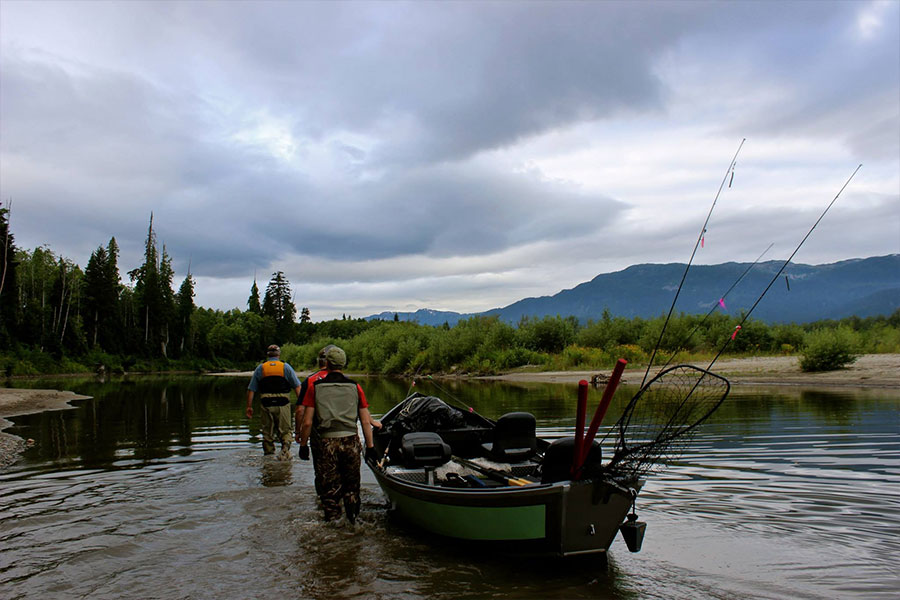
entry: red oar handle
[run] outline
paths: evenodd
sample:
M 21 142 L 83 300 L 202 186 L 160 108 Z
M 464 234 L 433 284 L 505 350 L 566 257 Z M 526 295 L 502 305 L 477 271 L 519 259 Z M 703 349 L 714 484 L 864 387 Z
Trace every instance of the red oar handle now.
M 585 379 L 578 382 L 577 413 L 575 431 L 575 442 L 574 451 L 572 459 L 571 473 L 574 477 L 576 469 L 579 467 L 579 463 L 582 452 L 582 446 L 584 438 L 584 432 L 588 391 L 588 383 Z
M 627 364 L 627 360 L 619 358 L 614 368 L 611 376 L 604 390 L 603 395 L 590 424 L 590 426 L 581 446 L 581 452 L 578 457 L 577 470 L 581 469 L 585 460 L 598 429 L 604 417 L 620 380 L 622 374 Z

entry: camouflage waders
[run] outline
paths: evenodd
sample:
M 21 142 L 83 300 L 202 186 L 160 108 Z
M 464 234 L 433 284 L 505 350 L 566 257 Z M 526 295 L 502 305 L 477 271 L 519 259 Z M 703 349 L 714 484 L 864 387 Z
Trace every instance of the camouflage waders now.
M 289 403 L 281 406 L 262 406 L 261 415 L 261 431 L 263 439 L 264 455 L 275 454 L 275 441 L 280 441 L 282 452 L 289 456 L 291 444 L 293 437 L 291 407 Z
M 342 437 L 320 439 L 319 444 L 321 455 L 317 464 L 321 482 L 321 492 L 320 496 L 325 515 L 325 521 L 331 521 L 340 518 L 342 511 L 341 502 L 349 520 L 353 524 L 360 509 L 360 485 L 361 445 L 357 435 Z
M 322 440 L 317 431 L 313 429 L 309 439 L 309 443 L 314 473 L 314 484 L 316 495 L 321 498 L 322 494 L 322 483 L 320 463 L 322 460 Z

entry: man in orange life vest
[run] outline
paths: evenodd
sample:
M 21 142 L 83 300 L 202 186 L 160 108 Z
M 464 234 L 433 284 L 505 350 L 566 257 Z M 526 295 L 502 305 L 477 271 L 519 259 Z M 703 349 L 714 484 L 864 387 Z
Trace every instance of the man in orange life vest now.
M 255 369 L 248 386 L 246 416 L 251 419 L 253 415 L 252 403 L 255 394 L 259 394 L 262 407 L 261 416 L 264 455 L 270 455 L 275 453 L 275 440 L 280 441 L 281 447 L 280 460 L 290 460 L 290 448 L 293 435 L 291 419 L 290 392 L 293 389 L 297 395 L 299 404 L 301 384 L 293 368 L 287 363 L 280 361 L 280 348 L 274 344 L 267 347 L 267 360 Z
M 343 374 L 342 370 L 346 364 L 346 354 L 341 348 L 331 347 L 325 353 L 327 375 L 314 381 L 308 388 L 303 398 L 304 412 L 299 441 L 300 445 L 300 458 L 309 459 L 309 450 L 306 445 L 314 426 L 320 438 L 321 455 L 318 463 L 321 485 L 320 497 L 327 522 L 341 517 L 343 507 L 349 522 L 354 523 L 360 508 L 360 485 L 361 449 L 357 431 L 357 421 L 361 423 L 367 455 L 375 456 L 372 431 L 373 423 L 365 396 L 361 386 Z

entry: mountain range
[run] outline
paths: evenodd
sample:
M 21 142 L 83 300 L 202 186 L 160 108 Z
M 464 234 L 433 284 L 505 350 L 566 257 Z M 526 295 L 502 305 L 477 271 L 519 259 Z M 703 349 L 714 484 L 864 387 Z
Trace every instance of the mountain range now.
M 753 318 L 772 323 L 801 323 L 854 316 L 865 317 L 890 314 L 900 308 L 900 253 L 885 256 L 846 260 L 823 265 L 790 264 L 773 283 L 773 279 L 784 261 L 768 261 L 755 264 L 731 262 L 715 265 L 692 265 L 687 275 L 675 308 L 676 313 L 705 314 L 722 300 L 725 312 L 735 314 L 750 308 L 768 285 L 773 284 L 753 312 Z M 459 320 L 479 315 L 496 315 L 513 325 L 523 317 L 574 316 L 582 322 L 600 318 L 607 309 L 613 316 L 652 318 L 667 313 L 684 274 L 685 263 L 635 265 L 620 271 L 598 275 L 591 280 L 549 296 L 524 298 L 505 307 L 469 314 L 423 309 L 413 312 L 385 312 L 365 318 L 389 320 L 415 321 L 424 325 L 455 325 Z

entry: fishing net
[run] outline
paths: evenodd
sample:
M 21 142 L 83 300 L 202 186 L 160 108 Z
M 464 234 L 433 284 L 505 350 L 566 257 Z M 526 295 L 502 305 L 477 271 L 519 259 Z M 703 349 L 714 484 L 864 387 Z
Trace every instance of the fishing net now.
M 709 371 L 688 365 L 678 365 L 662 371 L 639 390 L 627 406 L 610 434 L 617 435 L 615 451 L 605 469 L 607 473 L 627 479 L 637 479 L 670 461 L 678 458 L 696 433 L 698 428 L 721 404 L 729 393 L 730 385 L 726 379 Z

